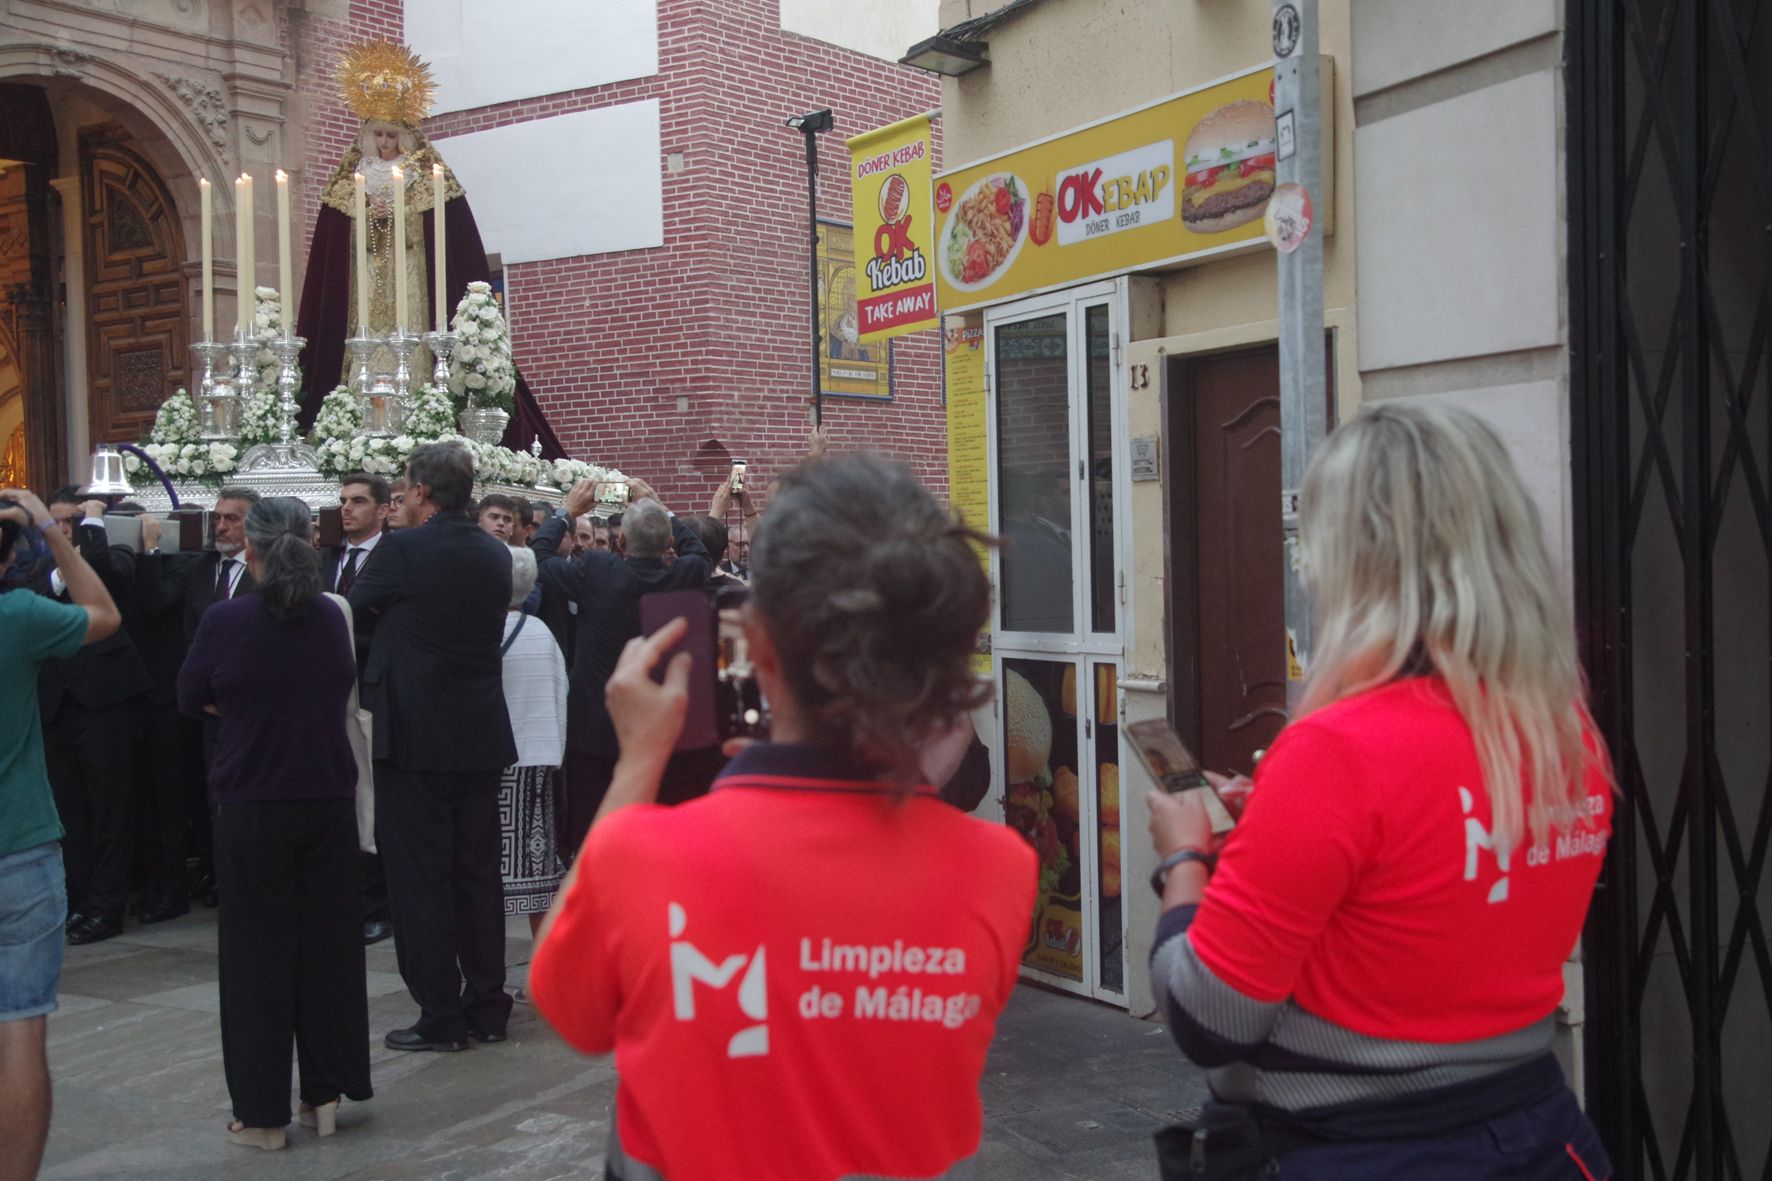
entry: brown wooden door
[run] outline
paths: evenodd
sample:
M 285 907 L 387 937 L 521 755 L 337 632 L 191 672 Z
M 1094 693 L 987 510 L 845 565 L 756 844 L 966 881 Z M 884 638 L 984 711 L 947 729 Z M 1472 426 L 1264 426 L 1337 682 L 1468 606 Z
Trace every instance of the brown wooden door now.
M 1208 769 L 1252 771 L 1255 752 L 1269 745 L 1285 721 L 1287 700 L 1281 501 L 1279 366 L 1277 349 L 1172 360 L 1167 403 L 1170 505 L 1170 653 L 1175 723 Z
M 146 433 L 162 400 L 186 381 L 188 308 L 186 283 L 180 269 L 185 252 L 175 207 L 157 173 L 116 128 L 83 134 L 81 142 L 85 236 L 89 424 L 92 441 L 131 440 Z

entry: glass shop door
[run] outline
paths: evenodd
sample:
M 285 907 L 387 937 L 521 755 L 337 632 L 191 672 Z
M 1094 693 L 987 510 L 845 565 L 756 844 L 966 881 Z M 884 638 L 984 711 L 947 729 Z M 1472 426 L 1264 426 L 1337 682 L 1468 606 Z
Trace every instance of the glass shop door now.
M 1024 973 L 1068 991 L 1125 1005 L 1125 940 L 1118 768 L 1117 681 L 1122 651 L 1125 473 L 1124 384 L 1120 379 L 1125 300 L 1124 284 L 1111 281 L 991 309 L 985 317 L 992 481 L 991 528 L 1005 543 L 991 558 L 996 601 L 992 643 L 999 704 L 996 784 L 1006 821 L 1027 836 L 1041 856 L 1035 925 L 1023 956 Z

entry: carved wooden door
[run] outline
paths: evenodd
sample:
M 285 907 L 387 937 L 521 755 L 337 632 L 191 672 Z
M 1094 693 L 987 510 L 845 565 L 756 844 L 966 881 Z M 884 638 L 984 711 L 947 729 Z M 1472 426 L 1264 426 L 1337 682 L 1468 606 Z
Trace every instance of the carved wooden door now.
M 81 145 L 85 239 L 89 424 L 92 441 L 132 440 L 146 433 L 162 400 L 186 381 L 188 295 L 181 265 L 186 254 L 176 209 L 157 173 L 117 128 L 83 134 Z

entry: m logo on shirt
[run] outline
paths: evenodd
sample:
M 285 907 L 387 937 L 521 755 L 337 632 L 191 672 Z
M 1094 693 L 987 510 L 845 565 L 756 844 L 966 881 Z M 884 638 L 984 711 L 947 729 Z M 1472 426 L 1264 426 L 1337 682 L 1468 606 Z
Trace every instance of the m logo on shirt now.
M 1465 845 L 1464 881 L 1476 881 L 1481 850 L 1493 853 L 1502 876 L 1491 888 L 1487 900 L 1491 905 L 1506 901 L 1509 895 L 1510 850 L 1505 847 L 1498 849 L 1492 834 L 1473 814 L 1475 801 L 1471 791 L 1461 786 L 1458 790 L 1464 815 Z
M 687 926 L 686 912 L 680 904 L 672 902 L 668 904 L 669 949 L 674 1013 L 677 1020 L 687 1022 L 696 1019 L 695 984 L 699 982 L 713 989 L 723 989 L 745 968 L 737 990 L 738 1004 L 744 1015 L 756 1023 L 736 1032 L 728 1042 L 727 1057 L 736 1058 L 767 1055 L 768 1043 L 765 948 L 760 944 L 752 955 L 736 954 L 728 956 L 716 964 L 692 944 L 681 938 Z

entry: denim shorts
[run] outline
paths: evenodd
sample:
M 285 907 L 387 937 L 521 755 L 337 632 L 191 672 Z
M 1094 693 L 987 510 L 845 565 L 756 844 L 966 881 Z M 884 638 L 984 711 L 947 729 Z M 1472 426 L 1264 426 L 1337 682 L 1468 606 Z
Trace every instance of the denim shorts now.
M 65 941 L 64 926 L 67 915 L 66 888 L 60 843 L 52 842 L 0 857 L 0 1022 L 30 1018 L 54 1011 Z

